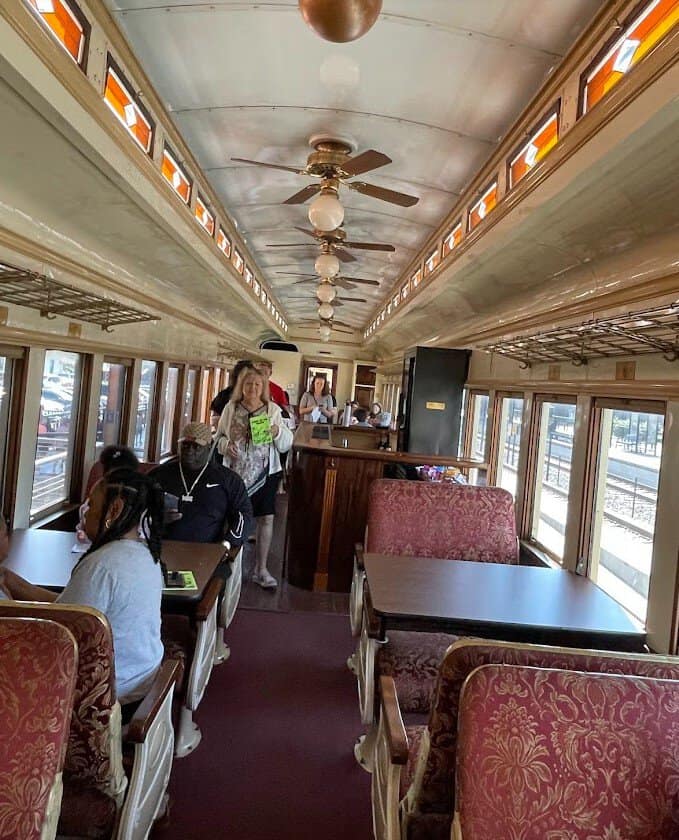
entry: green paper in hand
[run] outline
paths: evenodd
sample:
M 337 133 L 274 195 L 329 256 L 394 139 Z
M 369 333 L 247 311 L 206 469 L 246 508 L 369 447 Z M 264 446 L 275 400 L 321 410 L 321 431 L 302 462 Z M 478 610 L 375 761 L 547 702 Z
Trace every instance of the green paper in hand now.
M 271 427 L 268 415 L 264 414 L 253 417 L 249 420 L 253 445 L 259 445 L 271 443 L 273 439 L 271 431 Z

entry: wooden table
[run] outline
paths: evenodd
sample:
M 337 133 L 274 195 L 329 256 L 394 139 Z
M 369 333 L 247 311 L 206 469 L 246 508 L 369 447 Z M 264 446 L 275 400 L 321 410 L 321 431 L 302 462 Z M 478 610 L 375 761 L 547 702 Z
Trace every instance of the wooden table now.
M 389 629 L 451 633 L 512 641 L 642 652 L 645 648 L 646 632 L 624 610 L 620 605 L 587 578 L 566 571 L 539 567 L 366 554 L 365 559 L 368 587 L 366 606 L 371 624 L 383 639 Z
M 4 566 L 20 575 L 31 583 L 56 591 L 62 590 L 70 578 L 72 569 L 83 555 L 71 552 L 76 541 L 74 533 L 35 529 L 13 530 L 10 540 L 10 550 Z M 168 541 L 162 543 L 162 558 L 169 571 L 191 570 L 195 575 L 197 590 L 164 590 L 162 603 L 163 610 L 176 613 L 190 613 L 201 598 L 224 552 L 222 544 Z

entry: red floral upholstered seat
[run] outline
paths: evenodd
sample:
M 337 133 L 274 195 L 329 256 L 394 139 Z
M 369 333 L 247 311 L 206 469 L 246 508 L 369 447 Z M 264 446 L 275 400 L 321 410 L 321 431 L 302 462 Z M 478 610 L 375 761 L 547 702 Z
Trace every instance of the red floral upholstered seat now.
M 677 757 L 679 753 L 679 681 L 495 665 L 476 669 L 463 686 L 460 703 L 457 790 L 456 836 L 462 840 L 556 840 L 560 838 L 594 838 L 604 840 L 668 840 L 679 837 L 679 798 Z
M 71 631 L 78 645 L 79 659 L 75 699 L 64 772 L 64 793 L 58 833 L 69 836 L 110 837 L 118 808 L 123 798 L 127 782 L 122 763 L 120 708 L 116 702 L 112 635 L 108 622 L 100 612 L 91 608 L 52 604 L 11 604 L 0 601 L 0 611 L 23 610 L 24 614 L 37 615 L 59 622 Z
M 487 664 L 507 664 L 542 668 L 642 676 L 651 678 L 679 680 L 679 657 L 648 656 L 508 643 L 475 639 L 461 639 L 449 648 L 441 664 L 427 726 L 421 726 L 417 732 L 408 726 L 408 754 L 405 772 L 400 772 L 399 791 L 391 794 L 391 807 L 398 812 L 398 801 L 402 800 L 400 818 L 405 822 L 403 835 L 411 839 L 425 836 L 423 827 L 431 824 L 431 814 L 437 814 L 446 821 L 449 833 L 454 807 L 454 780 L 457 745 L 459 698 L 463 683 L 473 670 Z M 379 801 L 387 802 L 390 796 L 383 790 L 379 795 Z M 373 809 L 376 805 L 376 794 L 374 790 Z M 383 771 L 380 777 L 387 778 Z
M 496 487 L 462 486 L 446 482 L 441 483 L 387 480 L 377 480 L 370 486 L 366 547 L 367 552 L 391 555 L 409 555 L 518 565 L 519 558 L 513 498 L 506 490 Z M 385 645 L 376 648 L 374 679 L 387 674 L 395 679 L 402 712 L 428 712 L 440 663 L 448 646 L 457 640 L 458 636 L 410 632 L 391 632 Z M 360 695 L 366 699 L 365 707 L 361 709 L 363 722 L 369 724 L 372 714 L 372 697 L 369 691 Z
M 22 618 L 1 618 L 0 623 L 0 837 L 16 840 L 44 840 L 55 837 L 61 797 L 61 774 L 65 755 L 74 696 L 77 665 L 77 647 L 72 634 L 63 626 L 45 620 Z
M 31 616 L 54 621 L 70 630 L 78 645 L 78 666 L 72 718 L 63 775 L 64 789 L 58 833 L 67 837 L 110 838 L 115 828 L 122 833 L 132 823 L 141 829 L 153 822 L 169 776 L 173 746 L 173 739 L 169 708 L 177 670 L 174 663 L 169 663 L 160 670 L 140 712 L 148 705 L 150 710 L 144 713 L 143 732 L 131 738 L 135 751 L 132 784 L 129 788 L 122 761 L 121 711 L 116 699 L 113 640 L 109 623 L 103 614 L 89 607 L 55 604 L 0 601 L 0 616 Z M 152 740 L 156 765 L 149 782 L 146 757 Z M 139 805 L 141 791 L 145 803 Z

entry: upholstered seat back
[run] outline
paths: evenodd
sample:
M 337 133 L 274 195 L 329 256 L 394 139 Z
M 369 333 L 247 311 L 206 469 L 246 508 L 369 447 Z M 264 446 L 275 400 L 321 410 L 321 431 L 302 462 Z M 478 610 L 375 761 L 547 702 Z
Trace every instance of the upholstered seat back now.
M 104 473 L 103 466 L 98 459 L 92 466 L 89 472 L 85 487 L 83 498 L 87 498 L 95 484 L 103 477 Z M 146 474 L 156 468 L 160 464 L 153 462 L 140 462 L 138 469 L 141 473 Z
M 50 621 L 28 618 L 0 618 L 0 837 L 36 840 L 54 836 L 61 798 L 61 773 L 64 760 L 73 703 L 78 659 L 75 638 L 65 627 Z
M 679 836 L 679 796 L 677 788 L 679 681 L 496 665 L 475 669 L 464 685 L 460 699 L 456 833 L 463 840 L 543 840 L 547 838 L 609 838 L 615 840 L 668 840 Z
M 452 559 L 518 564 L 518 547 L 513 499 L 510 493 L 501 488 L 491 487 L 461 486 L 450 482 L 427 482 L 380 479 L 373 482 L 370 487 L 367 526 L 366 551 L 383 554 L 425 556 Z
M 43 618 L 57 622 L 70 630 L 77 642 L 79 655 L 74 707 L 64 770 L 64 805 L 62 811 L 62 823 L 67 822 L 70 829 L 82 819 L 90 821 L 93 831 L 86 836 L 99 836 L 96 826 L 101 825 L 102 836 L 112 821 L 122 800 L 127 782 L 122 763 L 120 706 L 116 703 L 113 640 L 109 623 L 103 614 L 90 607 L 55 604 L 0 601 L 0 616 L 17 615 Z M 83 796 L 88 798 L 87 808 L 81 812 L 79 803 Z M 79 833 L 68 831 L 62 825 L 62 833 Z
M 427 812 L 453 812 L 454 773 L 457 748 L 458 714 L 461 688 L 468 675 L 478 667 L 488 664 L 501 664 L 650 677 L 650 678 L 679 680 L 679 657 L 646 656 L 638 654 L 610 653 L 601 651 L 583 650 L 468 639 L 462 639 L 449 648 L 441 665 L 429 719 L 429 750 L 423 761 L 412 810 Z

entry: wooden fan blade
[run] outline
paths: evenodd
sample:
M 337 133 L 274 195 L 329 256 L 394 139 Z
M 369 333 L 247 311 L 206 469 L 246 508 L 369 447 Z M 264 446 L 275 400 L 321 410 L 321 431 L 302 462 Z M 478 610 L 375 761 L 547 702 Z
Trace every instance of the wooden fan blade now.
M 267 244 L 267 246 L 265 247 L 283 248 L 300 247 L 307 248 L 314 247 L 308 243 L 291 243 L 289 244 Z
M 368 150 L 348 160 L 341 164 L 342 169 L 351 177 L 376 169 L 392 162 L 388 156 L 375 150 Z
M 333 320 L 333 325 L 337 325 L 342 326 L 348 328 L 353 331 L 359 329 L 356 327 L 354 327 L 348 323 L 337 320 Z
M 308 273 L 303 273 L 283 271 L 277 271 L 276 274 L 291 276 L 303 277 L 308 278 L 314 278 L 318 276 L 316 274 Z
M 367 302 L 367 299 L 360 298 L 356 297 L 351 297 L 343 296 L 342 299 L 343 302 L 360 302 L 362 303 Z M 332 305 L 335 305 L 336 301 L 336 300 L 332 302 Z
M 389 252 L 394 252 L 395 248 L 393 245 L 381 243 L 373 243 L 351 242 L 345 241 L 341 244 L 345 247 L 362 250 Z
M 342 279 L 354 284 L 360 284 L 374 286 L 379 286 L 379 282 L 377 281 L 362 278 L 348 277 L 343 277 Z
M 315 239 L 321 238 L 315 231 L 295 226 L 294 225 L 294 229 L 295 229 Z
M 280 170 L 298 174 L 305 174 L 305 168 L 295 168 L 282 165 L 278 165 L 254 160 L 232 157 L 231 160 L 237 162 L 241 162 L 258 166 Z
M 306 279 L 304 280 L 300 280 L 296 281 L 291 285 L 308 284 L 315 284 L 316 281 L 312 279 Z
M 356 289 L 356 285 L 340 277 L 336 276 L 333 280 L 333 284 L 345 290 L 350 291 Z M 307 282 L 313 282 L 311 281 L 304 281 Z
M 338 258 L 342 262 L 349 262 L 356 261 L 356 258 L 348 252 L 342 248 L 334 247 L 333 252 Z
M 321 186 L 317 184 L 311 184 L 304 188 L 281 203 L 288 205 L 302 204 L 321 190 Z
M 362 182 L 349 182 L 345 184 L 351 189 L 368 196 L 404 207 L 409 207 L 418 203 L 420 198 Z

